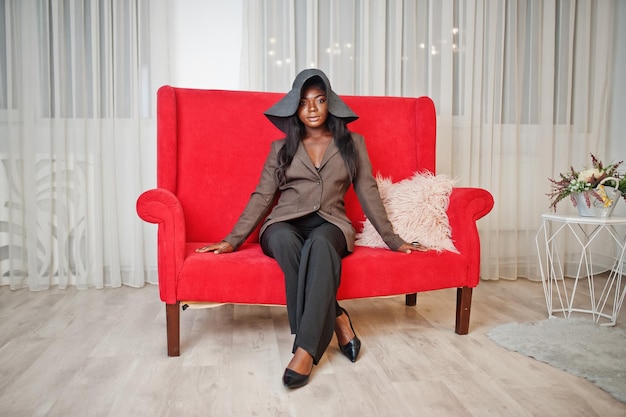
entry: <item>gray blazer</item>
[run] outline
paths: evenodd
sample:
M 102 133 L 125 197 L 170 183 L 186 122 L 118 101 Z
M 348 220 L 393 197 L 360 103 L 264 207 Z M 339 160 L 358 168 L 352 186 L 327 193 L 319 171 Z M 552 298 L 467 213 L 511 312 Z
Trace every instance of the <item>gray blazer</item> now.
M 235 248 L 240 246 L 271 209 L 261 229 L 261 235 L 268 226 L 274 223 L 294 219 L 316 212 L 324 219 L 340 228 L 346 239 L 348 250 L 353 252 L 356 233 L 345 211 L 344 197 L 350 185 L 350 176 L 334 140 L 329 144 L 318 171 L 301 143 L 290 166 L 285 172 L 286 184 L 279 186 L 275 176 L 278 152 L 284 144 L 283 138 L 272 143 L 271 150 L 265 162 L 259 182 L 232 231 L 223 239 Z M 381 200 L 376 181 L 372 174 L 372 168 L 363 137 L 359 134 L 351 133 L 358 156 L 358 171 L 353 183 L 355 191 L 364 212 L 391 250 L 396 250 L 405 242 L 394 231 Z M 278 192 L 278 202 L 271 208 Z

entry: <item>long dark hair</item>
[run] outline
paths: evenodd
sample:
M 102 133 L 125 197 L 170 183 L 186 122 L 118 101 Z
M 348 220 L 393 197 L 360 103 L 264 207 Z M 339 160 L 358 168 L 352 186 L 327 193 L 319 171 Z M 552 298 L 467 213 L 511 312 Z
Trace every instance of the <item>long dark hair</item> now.
M 299 145 L 306 133 L 304 125 L 299 119 L 297 112 L 288 119 L 288 126 L 284 146 L 279 150 L 278 157 L 278 166 L 276 170 L 276 175 L 280 185 L 284 185 L 286 181 L 285 174 L 286 170 L 292 162 Z M 332 132 L 337 146 L 343 159 L 352 181 L 355 177 L 358 169 L 356 149 L 352 140 L 350 132 L 344 119 L 335 116 L 329 113 L 327 120 L 327 127 Z M 319 88 L 325 92 L 327 92 L 326 86 L 319 77 L 312 77 L 302 86 L 302 91 L 312 86 Z

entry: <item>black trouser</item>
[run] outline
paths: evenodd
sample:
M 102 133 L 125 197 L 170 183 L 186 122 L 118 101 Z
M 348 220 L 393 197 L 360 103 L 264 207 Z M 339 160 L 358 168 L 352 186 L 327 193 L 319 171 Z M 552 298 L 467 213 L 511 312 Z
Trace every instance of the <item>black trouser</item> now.
M 291 333 L 296 335 L 293 348 L 293 353 L 299 346 L 312 355 L 315 365 L 319 361 L 331 340 L 335 326 L 335 318 L 341 315 L 342 311 L 336 300 L 336 294 L 339 287 L 341 274 L 341 259 L 348 254 L 346 240 L 341 230 L 315 213 L 304 217 L 287 222 L 273 223 L 264 232 L 261 238 L 261 245 L 265 254 L 276 259 L 284 274 L 285 278 L 287 307 Z

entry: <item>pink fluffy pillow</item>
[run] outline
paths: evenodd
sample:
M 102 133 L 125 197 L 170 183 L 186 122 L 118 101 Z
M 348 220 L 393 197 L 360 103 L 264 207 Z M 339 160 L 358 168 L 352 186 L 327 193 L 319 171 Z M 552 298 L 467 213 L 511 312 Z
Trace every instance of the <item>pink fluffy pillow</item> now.
M 448 207 L 450 194 L 454 185 L 454 180 L 444 175 L 434 175 L 427 172 L 415 174 L 410 178 L 394 183 L 389 179 L 377 175 L 377 182 L 382 200 L 395 231 L 407 242 L 419 242 L 423 245 L 439 252 L 445 250 L 459 253 L 451 239 L 451 230 L 446 211 Z M 357 234 L 356 245 L 381 248 L 388 247 L 367 218 L 363 225 L 363 230 Z

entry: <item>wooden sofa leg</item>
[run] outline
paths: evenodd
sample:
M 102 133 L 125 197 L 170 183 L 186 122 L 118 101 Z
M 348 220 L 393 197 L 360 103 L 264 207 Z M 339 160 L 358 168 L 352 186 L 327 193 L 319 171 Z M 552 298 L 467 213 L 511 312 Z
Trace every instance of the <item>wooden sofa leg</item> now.
M 416 306 L 417 297 L 417 293 L 413 293 L 409 294 L 406 294 L 405 299 L 405 304 L 408 306 Z
M 166 304 L 166 316 L 167 338 L 168 357 L 175 357 L 180 356 L 180 303 L 176 302 L 175 304 Z
M 468 334 L 469 328 L 469 323 L 471 307 L 472 295 L 472 288 L 468 287 L 457 288 L 456 322 L 455 332 L 460 335 L 464 335 Z

